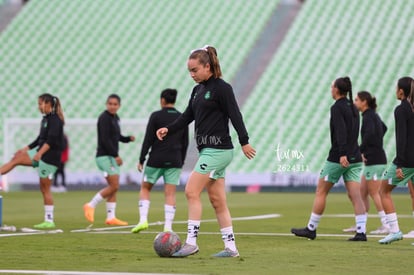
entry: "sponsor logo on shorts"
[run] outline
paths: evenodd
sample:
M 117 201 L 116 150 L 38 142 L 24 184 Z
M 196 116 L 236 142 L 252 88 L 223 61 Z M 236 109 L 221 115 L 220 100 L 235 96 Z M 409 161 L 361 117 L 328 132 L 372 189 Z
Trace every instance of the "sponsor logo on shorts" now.
M 206 170 L 206 169 L 208 165 L 205 163 L 201 164 L 200 165 L 200 169 L 202 170 Z
M 46 176 L 47 174 L 47 170 L 43 169 L 42 168 L 41 173 L 42 176 Z

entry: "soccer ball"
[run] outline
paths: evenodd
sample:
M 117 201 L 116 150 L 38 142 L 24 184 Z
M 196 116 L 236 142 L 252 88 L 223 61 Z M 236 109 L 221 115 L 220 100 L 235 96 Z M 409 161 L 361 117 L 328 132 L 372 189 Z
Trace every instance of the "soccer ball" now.
M 155 238 L 153 244 L 154 249 L 158 256 L 163 257 L 170 257 L 181 248 L 181 241 L 179 237 L 176 233 L 172 232 L 160 232 Z

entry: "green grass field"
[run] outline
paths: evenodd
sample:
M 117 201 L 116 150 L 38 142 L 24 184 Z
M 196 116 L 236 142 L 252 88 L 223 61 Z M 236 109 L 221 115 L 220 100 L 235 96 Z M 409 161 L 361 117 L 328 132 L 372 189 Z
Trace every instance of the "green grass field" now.
M 48 234 L 28 236 L 4 237 L 0 238 L 0 269 L 124 272 L 171 273 L 198 274 L 334 274 L 407 274 L 412 273 L 411 258 L 414 253 L 414 247 L 410 245 L 413 240 L 408 239 L 388 245 L 379 245 L 374 237 L 369 238 L 368 242 L 352 243 L 345 241 L 349 236 L 333 237 L 319 237 L 313 241 L 291 236 L 280 236 L 250 235 L 242 233 L 289 233 L 292 226 L 306 226 L 314 195 L 310 193 L 262 193 L 258 194 L 230 193 L 227 198 L 233 217 L 241 217 L 277 213 L 283 215 L 278 218 L 256 220 L 234 221 L 237 244 L 242 257 L 231 259 L 215 259 L 210 256 L 223 248 L 220 234 L 202 234 L 209 232 L 219 233 L 217 222 L 202 222 L 199 239 L 200 253 L 183 259 L 159 258 L 152 249 L 152 242 L 156 234 L 162 229 L 162 225 L 151 226 L 147 232 L 136 234 L 127 234 L 127 229 L 114 230 L 120 234 L 71 233 L 70 230 L 86 228 L 89 224 L 83 219 L 82 205 L 92 197 L 95 192 L 84 191 L 55 194 L 55 221 L 58 227 L 65 231 L 61 234 Z M 43 220 L 43 210 L 40 192 L 12 192 L 3 194 L 3 223 L 19 227 L 29 227 Z M 138 221 L 137 197 L 138 192 L 119 192 L 118 198 L 117 216 L 134 224 Z M 353 218 L 324 217 L 318 229 L 319 234 L 342 234 L 342 229 L 355 223 Z M 352 207 L 345 194 L 330 194 L 325 214 L 335 214 L 352 213 Z M 150 222 L 163 221 L 163 193 L 153 192 L 149 217 Z M 411 201 L 408 194 L 399 194 L 394 196 L 398 214 L 411 215 Z M 185 197 L 183 193 L 178 193 L 176 221 L 185 221 L 187 214 Z M 104 227 L 105 211 L 103 203 L 97 207 L 94 228 Z M 414 229 L 414 218 L 400 218 L 400 226 L 404 233 Z M 203 194 L 204 204 L 203 219 L 213 219 L 214 214 L 207 200 L 206 194 Z M 181 240 L 185 240 L 186 225 L 183 223 L 174 225 L 174 230 L 180 234 Z M 380 225 L 378 218 L 369 218 L 368 223 L 368 231 L 373 230 Z M 371 209 L 370 213 L 374 214 L 375 210 Z M 1 232 L 2 235 L 10 232 Z

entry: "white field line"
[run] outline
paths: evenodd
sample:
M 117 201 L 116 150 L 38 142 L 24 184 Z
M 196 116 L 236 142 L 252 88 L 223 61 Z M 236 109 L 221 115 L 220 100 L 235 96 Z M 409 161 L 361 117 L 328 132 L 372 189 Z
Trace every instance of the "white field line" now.
M 60 271 L 40 270 L 0 270 L 0 275 L 1 273 L 12 274 L 38 274 L 59 275 L 171 275 L 173 274 L 161 273 L 139 273 L 117 272 L 93 272 L 71 271 Z
M 291 233 L 287 233 L 265 232 L 237 232 L 236 230 L 235 235 L 238 236 L 259 236 L 282 237 L 296 237 Z M 97 231 L 93 232 L 89 232 L 87 233 L 96 234 L 133 234 L 129 231 Z M 317 237 L 342 237 L 347 238 L 354 237 L 354 235 L 346 234 L 317 234 Z M 198 235 L 221 235 L 221 233 L 219 232 L 205 232 L 199 231 Z M 367 235 L 368 238 L 383 238 L 386 236 L 384 235 Z M 156 234 L 159 232 L 144 231 L 142 231 L 138 234 Z M 188 233 L 186 232 L 175 232 L 175 233 L 184 235 Z M 407 238 L 414 238 L 414 236 L 410 237 Z
M 328 218 L 354 218 L 355 216 L 355 214 L 323 214 L 323 218 L 327 217 Z M 414 218 L 414 216 L 413 215 L 397 214 L 398 218 Z M 380 217 L 376 214 L 368 214 L 368 217 L 371 218 L 377 218 Z
M 47 234 L 54 234 L 63 233 L 63 230 L 59 229 L 53 230 L 39 230 L 28 228 L 22 228 L 20 232 L 4 234 L 0 234 L 0 237 L 4 237 L 23 236 L 38 235 Z
M 99 231 L 107 231 L 123 229 L 132 228 L 136 226 L 134 225 L 130 225 L 126 226 L 107 227 L 101 228 L 93 228 L 90 226 L 84 229 L 79 229 L 71 230 L 72 233 L 77 233 Z M 232 221 L 241 221 L 252 220 L 265 219 L 278 218 L 282 216 L 279 214 L 265 214 L 263 215 L 248 216 L 242 217 L 238 217 L 232 218 Z M 158 222 L 149 223 L 149 226 L 159 225 L 163 225 L 165 223 L 161 221 L 156 221 Z M 215 222 L 218 220 L 214 219 L 205 219 L 200 221 L 204 223 L 207 222 Z M 174 221 L 174 224 L 187 224 L 188 221 Z

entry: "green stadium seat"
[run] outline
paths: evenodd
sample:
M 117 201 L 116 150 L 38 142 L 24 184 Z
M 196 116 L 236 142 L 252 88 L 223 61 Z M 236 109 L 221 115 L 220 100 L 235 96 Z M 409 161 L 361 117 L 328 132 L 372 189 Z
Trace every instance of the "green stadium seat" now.
M 38 0 L 31 0 L 0 36 L 0 94 L 5 95 L 0 102 L 0 110 L 13 110 L 0 116 L 0 126 L 6 117 L 39 118 L 36 104 L 37 96 L 45 91 L 58 95 L 62 102 L 67 118 L 76 118 L 95 119 L 103 109 L 107 95 L 116 92 L 122 97 L 123 106 L 119 113 L 122 119 L 134 118 L 139 119 L 146 119 L 152 111 L 159 108 L 158 98 L 162 89 L 169 87 L 177 88 L 179 92 L 177 107 L 182 110 L 187 103 L 188 97 L 194 84 L 188 75 L 186 67 L 186 59 L 192 49 L 208 44 L 216 46 L 223 69 L 225 80 L 231 81 L 279 1 L 204 1 L 200 0 L 166 1 L 125 1 L 95 1 L 61 0 L 54 3 Z M 93 153 L 97 142 L 94 137 L 86 144 L 79 144 L 84 142 L 84 137 L 70 136 L 73 155 L 83 155 L 83 147 Z M 68 164 L 68 171 L 87 170 L 96 170 L 94 161 L 90 159 L 82 162 L 74 161 Z M 126 167 L 124 171 L 135 171 L 136 160 L 139 150 L 132 154 L 127 154 L 125 161 Z M 30 134 L 21 135 L 15 143 L 18 147 L 24 145 L 33 138 Z M 0 143 L 3 144 L 3 128 L 0 128 Z M 202 10 L 204 20 L 198 20 Z M 0 146 L 0 156 L 4 151 L 4 146 Z
M 354 97 L 358 90 L 368 90 L 377 97 L 379 105 L 378 111 L 389 128 L 389 132 L 385 135 L 385 147 L 390 161 L 394 157 L 395 149 L 394 141 L 393 110 L 398 103 L 395 99 L 395 85 L 398 78 L 404 75 L 413 75 L 414 45 L 413 33 L 409 31 L 413 23 L 410 11 L 414 9 L 414 2 L 409 0 L 399 1 L 360 1 L 356 0 L 344 1 L 338 0 L 328 1 L 306 0 L 292 26 L 266 70 L 257 83 L 242 109 L 253 145 L 257 150 L 257 159 L 247 163 L 243 154 L 235 154 L 235 159 L 229 167 L 229 171 L 246 172 L 269 172 L 275 169 L 276 157 L 274 150 L 278 143 L 286 149 L 301 149 L 306 157 L 299 162 L 310 166 L 311 171 L 315 172 L 319 170 L 327 156 L 330 145 L 329 132 L 329 110 L 333 102 L 330 96 L 330 84 L 334 78 L 345 75 L 350 75 L 354 85 Z M 298 162 L 291 160 L 282 163 L 292 165 Z

